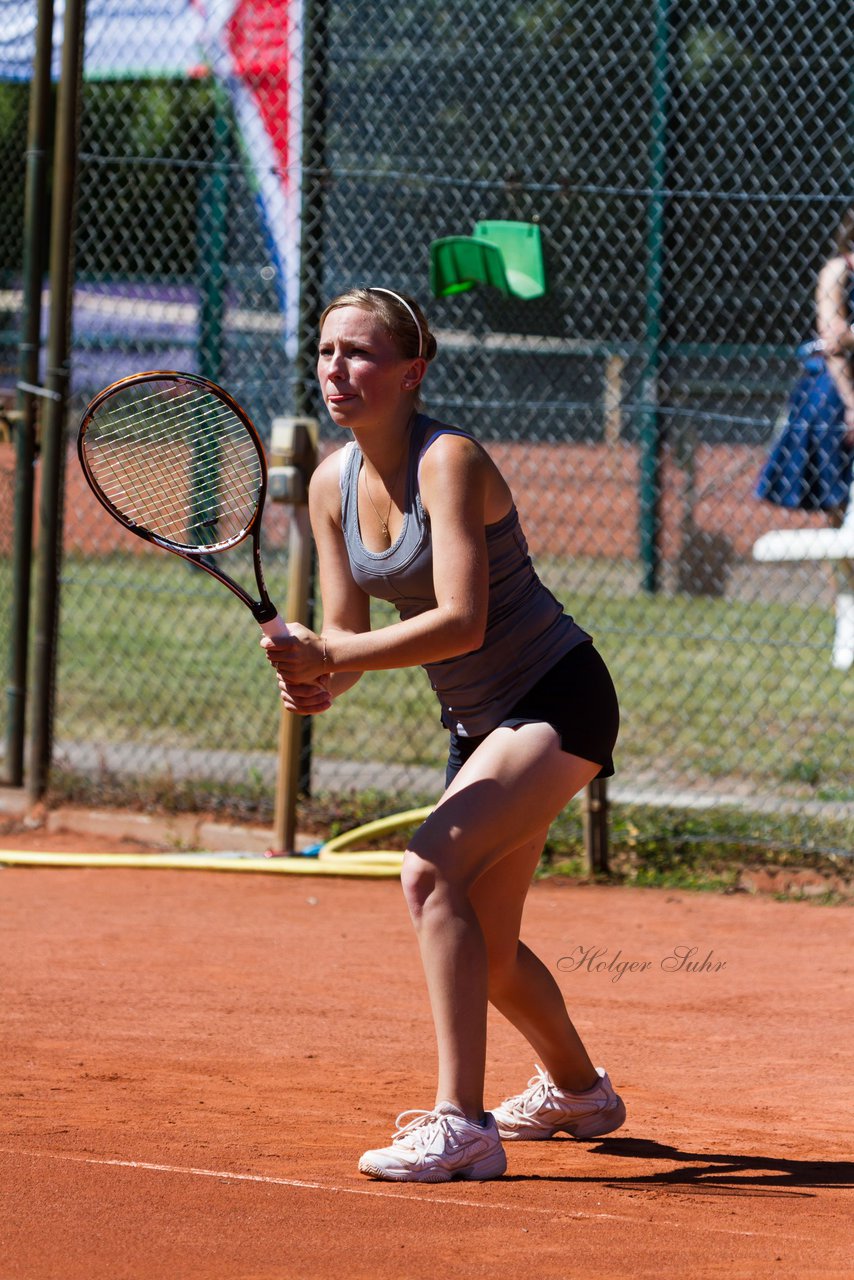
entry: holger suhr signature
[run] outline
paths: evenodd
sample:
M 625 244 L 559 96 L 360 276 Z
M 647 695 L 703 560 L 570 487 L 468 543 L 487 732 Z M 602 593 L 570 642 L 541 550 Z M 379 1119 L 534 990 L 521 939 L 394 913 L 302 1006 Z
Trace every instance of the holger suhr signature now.
M 702 951 L 696 946 L 679 944 L 658 960 L 624 958 L 621 948 L 611 955 L 609 947 L 578 945 L 568 954 L 557 960 L 557 968 L 564 972 L 578 972 L 583 971 L 610 976 L 610 981 L 617 983 L 626 973 L 633 974 L 648 972 L 655 967 L 667 973 L 718 973 L 726 968 L 726 960 L 716 958 L 713 947 Z

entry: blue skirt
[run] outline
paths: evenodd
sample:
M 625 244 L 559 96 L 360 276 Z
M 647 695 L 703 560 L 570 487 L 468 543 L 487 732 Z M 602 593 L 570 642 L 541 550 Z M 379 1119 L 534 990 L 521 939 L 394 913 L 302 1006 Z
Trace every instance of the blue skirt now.
M 844 445 L 844 407 L 833 380 L 820 356 L 810 356 L 805 362 L 805 371 L 791 393 L 787 420 L 781 433 L 773 443 L 768 457 L 760 473 L 755 490 L 756 496 L 781 507 L 815 511 L 826 511 L 845 508 L 852 480 L 852 451 Z

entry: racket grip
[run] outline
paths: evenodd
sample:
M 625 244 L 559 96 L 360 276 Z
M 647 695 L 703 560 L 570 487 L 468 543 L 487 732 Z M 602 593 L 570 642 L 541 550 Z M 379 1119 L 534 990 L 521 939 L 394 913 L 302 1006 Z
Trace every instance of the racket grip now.
M 286 624 L 277 613 L 274 618 L 266 622 L 260 623 L 261 628 L 266 636 L 275 641 L 287 637 L 290 633 Z

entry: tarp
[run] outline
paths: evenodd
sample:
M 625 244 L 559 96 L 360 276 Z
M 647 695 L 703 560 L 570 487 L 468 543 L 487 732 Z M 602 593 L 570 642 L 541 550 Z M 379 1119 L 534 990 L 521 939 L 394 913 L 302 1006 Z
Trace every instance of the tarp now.
M 186 0 L 142 0 L 137 5 L 127 0 L 89 0 L 86 6 L 85 73 L 90 78 L 168 76 L 195 74 L 204 69 L 204 13 Z M 32 74 L 37 18 L 36 0 L 0 0 L 0 80 L 27 81 Z M 55 0 L 53 63 L 54 79 L 59 76 L 65 4 L 63 0 Z M 210 9 L 224 7 L 213 0 Z
M 299 244 L 301 87 L 302 79 L 302 0 L 86 0 L 84 75 L 87 79 L 217 76 L 229 95 L 256 191 L 261 215 L 277 271 L 289 349 L 295 342 Z M 35 46 L 37 7 L 35 0 L 0 0 L 0 80 L 26 81 L 31 77 Z M 58 78 L 63 34 L 64 0 L 55 0 L 53 67 Z

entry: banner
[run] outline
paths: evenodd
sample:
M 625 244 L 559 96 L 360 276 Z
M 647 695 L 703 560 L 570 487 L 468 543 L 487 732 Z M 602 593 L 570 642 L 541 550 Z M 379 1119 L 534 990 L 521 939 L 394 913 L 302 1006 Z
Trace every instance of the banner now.
M 239 132 L 251 165 L 263 223 L 278 276 L 288 352 L 292 357 L 296 352 L 300 238 L 302 74 L 302 0 L 214 0 L 206 4 L 199 0 L 195 8 L 204 14 L 203 44 L 214 73 L 228 90 Z
M 86 5 L 85 74 L 91 79 L 161 77 L 205 73 L 202 38 L 203 16 L 186 0 L 144 0 L 138 5 L 125 0 L 88 0 Z M 35 0 L 0 0 L 0 80 L 26 81 L 31 77 L 38 15 Z M 54 0 L 53 76 L 59 77 L 65 6 L 64 0 Z

